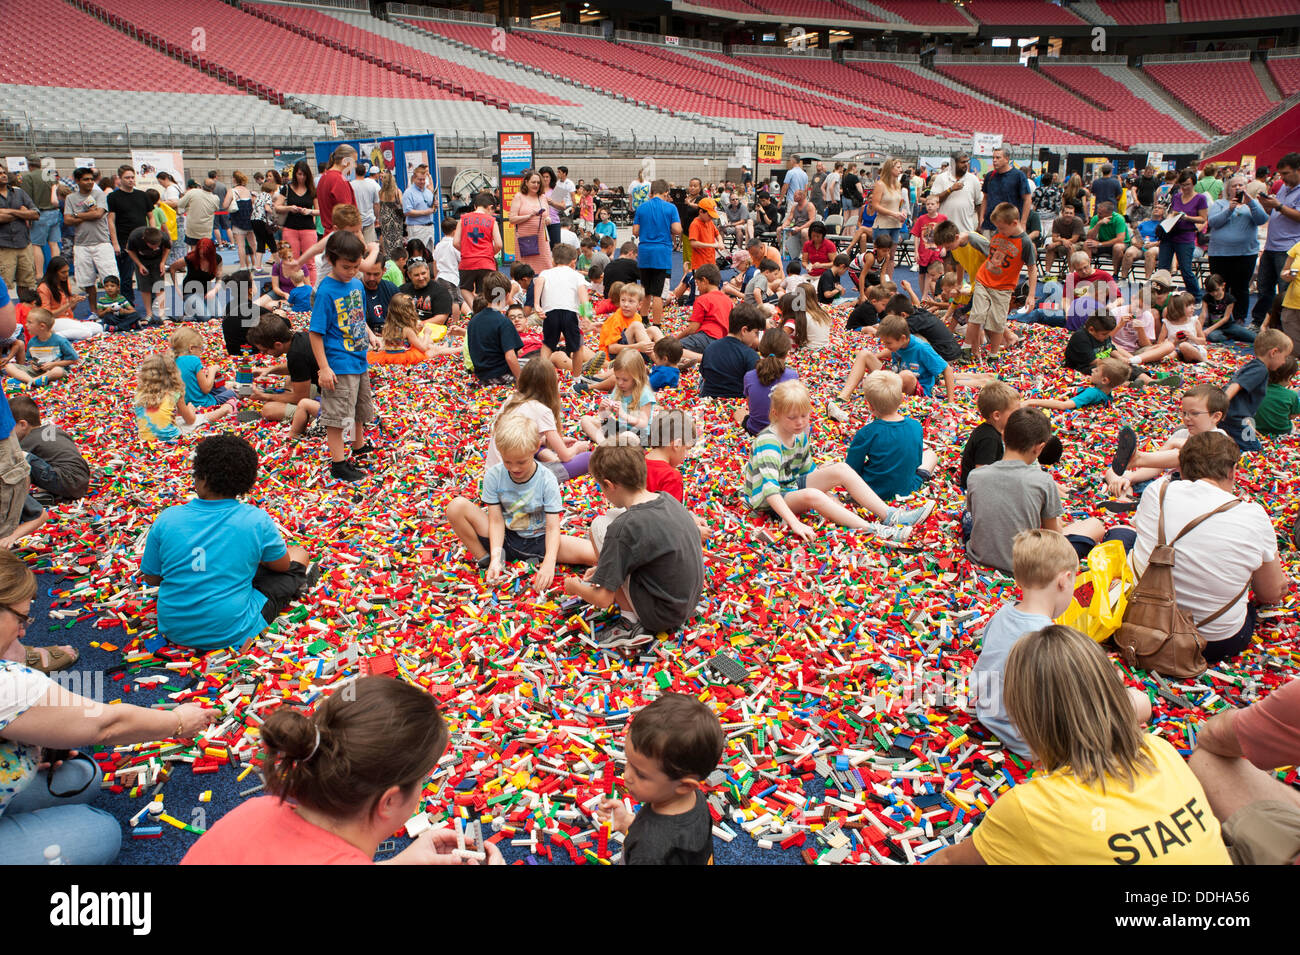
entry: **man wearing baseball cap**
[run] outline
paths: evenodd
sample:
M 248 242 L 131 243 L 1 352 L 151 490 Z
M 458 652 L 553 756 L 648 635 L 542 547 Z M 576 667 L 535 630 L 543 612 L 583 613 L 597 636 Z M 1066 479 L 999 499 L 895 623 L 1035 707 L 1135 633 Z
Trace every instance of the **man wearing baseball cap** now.
M 705 264 L 713 264 L 716 260 L 717 252 L 724 249 L 722 237 L 716 223 L 718 213 L 715 199 L 706 196 L 697 202 L 698 213 L 690 225 L 690 268 L 694 270 Z
M 361 216 L 362 231 L 367 243 L 377 241 L 375 225 L 375 204 L 378 200 L 380 189 L 376 176 L 380 169 L 379 164 L 358 163 L 356 178 L 351 182 L 355 203 Z

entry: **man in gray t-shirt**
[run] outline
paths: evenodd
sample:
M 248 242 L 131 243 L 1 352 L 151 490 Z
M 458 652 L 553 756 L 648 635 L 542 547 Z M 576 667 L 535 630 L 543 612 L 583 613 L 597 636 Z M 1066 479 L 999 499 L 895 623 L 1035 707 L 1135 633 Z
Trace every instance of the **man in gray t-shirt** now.
M 73 267 L 73 279 L 76 285 L 86 291 L 93 311 L 97 302 L 96 284 L 99 279 L 118 276 L 117 260 L 110 242 L 106 194 L 95 184 L 93 169 L 82 167 L 75 171 L 77 188 L 66 198 L 64 205 L 64 223 L 75 228 Z
M 995 568 L 1005 573 L 1012 573 L 1012 545 L 1015 535 L 1021 531 L 1042 527 L 1045 522 L 1061 517 L 1063 511 L 1056 486 L 1051 477 L 1037 465 L 1015 458 L 1009 446 L 1006 457 L 999 461 L 971 471 L 967 480 L 967 502 L 972 524 L 966 553 L 977 563 Z

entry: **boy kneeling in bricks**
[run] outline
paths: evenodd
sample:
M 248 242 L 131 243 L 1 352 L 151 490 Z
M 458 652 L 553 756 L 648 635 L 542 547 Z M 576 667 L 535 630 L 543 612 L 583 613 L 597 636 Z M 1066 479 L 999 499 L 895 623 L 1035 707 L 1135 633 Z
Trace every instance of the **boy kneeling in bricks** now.
M 581 578 L 566 577 L 564 591 L 603 609 L 617 603 L 623 616 L 595 635 L 601 648 L 633 647 L 650 643 L 655 634 L 672 633 L 694 616 L 703 586 L 703 562 L 699 530 L 689 512 L 672 495 L 646 491 L 646 466 L 643 450 L 633 446 L 599 446 L 592 452 L 589 471 L 612 506 L 625 509 L 602 531 L 593 524 L 592 542 L 598 554 L 597 565 Z

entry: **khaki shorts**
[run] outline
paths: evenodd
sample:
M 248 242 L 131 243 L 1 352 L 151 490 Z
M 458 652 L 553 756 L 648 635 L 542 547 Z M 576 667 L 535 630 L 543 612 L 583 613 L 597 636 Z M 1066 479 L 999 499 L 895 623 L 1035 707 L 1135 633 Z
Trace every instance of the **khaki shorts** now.
M 108 276 L 119 277 L 116 257 L 110 243 L 104 242 L 91 245 L 74 245 L 74 272 L 72 286 L 87 289 L 96 285 L 98 281 Z
M 19 287 L 33 289 L 37 286 L 37 281 L 31 247 L 27 246 L 21 249 L 0 248 L 0 275 L 9 287 L 15 290 Z
M 16 436 L 11 433 L 8 438 L 0 441 L 0 536 L 6 536 L 13 532 L 22 522 L 23 507 L 27 499 L 30 482 L 30 468 Z
M 1293 803 L 1277 800 L 1261 800 L 1249 804 L 1235 812 L 1222 826 L 1222 834 L 1233 862 L 1238 865 L 1292 865 L 1300 855 L 1300 807 Z
M 982 326 L 986 332 L 999 333 L 1007 329 L 1012 290 L 992 289 L 979 283 L 975 283 L 973 291 L 968 322 Z
M 594 519 L 589 528 L 589 537 L 598 553 L 602 549 L 609 527 L 616 518 L 626 511 L 622 508 L 611 508 L 610 510 Z
M 1300 358 L 1300 309 L 1288 308 L 1281 308 L 1279 324 L 1282 331 L 1291 339 L 1293 346 L 1292 354 Z
M 322 409 L 319 419 L 323 426 L 348 430 L 356 422 L 363 424 L 368 423 L 374 416 L 370 385 L 369 371 L 362 374 L 336 375 L 336 384 L 334 390 L 322 389 Z

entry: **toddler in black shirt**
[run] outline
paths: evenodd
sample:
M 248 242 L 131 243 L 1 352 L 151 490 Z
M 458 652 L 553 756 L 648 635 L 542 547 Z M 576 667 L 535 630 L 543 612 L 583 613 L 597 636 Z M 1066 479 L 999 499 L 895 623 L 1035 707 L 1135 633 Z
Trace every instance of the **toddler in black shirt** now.
M 724 736 L 720 722 L 712 710 L 695 696 L 667 693 L 636 714 L 626 735 L 624 780 L 630 797 L 642 805 L 635 817 L 620 800 L 603 800 L 597 816 L 625 834 L 623 863 L 629 865 L 707 865 L 713 862 L 712 819 L 700 785 L 716 768 L 723 752 Z

